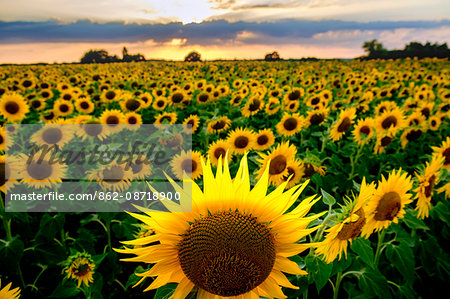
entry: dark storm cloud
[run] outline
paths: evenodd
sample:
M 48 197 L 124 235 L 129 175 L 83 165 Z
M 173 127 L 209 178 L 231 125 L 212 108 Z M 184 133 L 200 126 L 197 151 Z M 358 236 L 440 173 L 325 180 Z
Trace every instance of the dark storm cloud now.
M 0 44 L 40 42 L 137 42 L 149 40 L 153 40 L 158 43 L 166 42 L 175 38 L 186 39 L 188 44 L 215 45 L 234 41 L 243 32 L 249 32 L 256 36 L 263 37 L 268 40 L 257 38 L 249 38 L 241 41 L 248 44 L 265 42 L 278 43 L 285 43 L 289 41 L 304 40 L 312 37 L 316 34 L 332 31 L 347 30 L 358 30 L 362 31 L 371 30 L 381 31 L 386 30 L 394 30 L 400 28 L 418 28 L 427 29 L 450 25 L 450 20 L 436 21 L 413 21 L 369 22 L 365 23 L 352 21 L 324 20 L 315 21 L 305 20 L 283 20 L 271 22 L 236 22 L 232 23 L 222 20 L 185 24 L 180 23 L 158 24 L 126 24 L 118 22 L 99 23 L 88 21 L 78 21 L 74 23 L 62 24 L 56 21 L 36 22 L 0 22 Z

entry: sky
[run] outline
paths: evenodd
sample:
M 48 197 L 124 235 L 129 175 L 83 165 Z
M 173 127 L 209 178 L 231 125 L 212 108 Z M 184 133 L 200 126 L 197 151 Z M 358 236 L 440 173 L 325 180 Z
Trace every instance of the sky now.
M 129 53 L 141 53 L 148 59 L 182 60 L 187 53 L 193 50 L 199 51 L 203 59 L 248 59 L 263 58 L 266 53 L 277 51 L 282 58 L 316 57 L 321 58 L 353 58 L 364 54 L 361 46 L 364 41 L 378 39 L 387 49 L 399 49 L 411 41 L 450 43 L 450 1 L 444 0 L 259 0 L 96 0 L 0 0 L 0 63 L 77 62 L 88 49 L 105 49 L 111 54 L 121 55 L 123 46 L 127 47 Z

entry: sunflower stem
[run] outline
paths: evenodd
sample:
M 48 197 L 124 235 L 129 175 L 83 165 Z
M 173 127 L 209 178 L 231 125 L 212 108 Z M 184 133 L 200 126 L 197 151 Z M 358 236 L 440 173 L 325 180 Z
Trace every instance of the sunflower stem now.
M 0 194 L 0 217 L 2 218 L 2 222 L 6 233 L 6 241 L 10 241 L 12 240 L 11 225 L 11 221 L 6 219 L 6 213 L 4 201 L 3 196 L 4 195 Z
M 337 274 L 335 286 L 333 289 L 333 299 L 337 299 L 338 297 L 338 295 L 340 284 L 342 280 L 342 272 L 338 272 Z
M 362 146 L 358 146 L 358 148 L 354 157 L 352 156 L 350 157 L 351 167 L 351 171 L 349 176 L 349 180 L 352 180 L 354 176 L 355 166 L 357 162 L 361 155 L 361 152 Z
M 384 228 L 381 232 L 378 232 L 378 241 L 375 255 L 374 260 L 374 265 L 377 266 L 378 266 L 378 264 L 381 252 L 382 252 L 382 246 L 386 231 Z

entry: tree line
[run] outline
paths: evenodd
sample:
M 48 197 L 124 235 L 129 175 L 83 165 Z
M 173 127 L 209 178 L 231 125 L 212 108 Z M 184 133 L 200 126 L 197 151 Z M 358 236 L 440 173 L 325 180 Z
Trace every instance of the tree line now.
M 447 43 L 440 44 L 436 43 L 432 44 L 429 42 L 423 44 L 419 42 L 411 42 L 405 45 L 404 49 L 398 50 L 388 50 L 379 42 L 375 39 L 364 42 L 362 46 L 367 55 L 360 58 L 364 60 L 371 59 L 388 59 L 411 58 L 415 57 L 420 58 L 432 57 L 443 58 L 450 58 L 450 50 L 447 45 Z

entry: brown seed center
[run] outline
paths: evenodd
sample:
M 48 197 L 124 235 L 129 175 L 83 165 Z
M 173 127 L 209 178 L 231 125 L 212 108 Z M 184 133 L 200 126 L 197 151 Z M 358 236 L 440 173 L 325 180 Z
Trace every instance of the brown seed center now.
M 298 124 L 297 119 L 291 117 L 287 119 L 286 119 L 283 124 L 284 127 L 287 131 L 291 131 L 296 129 Z
M 274 266 L 276 255 L 273 235 L 265 224 L 259 223 L 256 218 L 236 212 L 222 212 L 217 214 L 207 216 L 194 222 L 184 235 L 179 245 L 178 257 L 182 270 L 189 280 L 202 289 L 213 294 L 226 297 L 244 294 L 261 284 L 270 274 Z
M 20 106 L 15 102 L 14 101 L 10 101 L 5 104 L 5 110 L 10 114 L 15 114 L 20 110 Z
M 338 126 L 337 131 L 341 133 L 345 132 L 349 129 L 351 125 L 351 121 L 349 117 L 345 117 Z
M 58 128 L 48 128 L 43 132 L 42 137 L 45 143 L 50 144 L 55 144 L 61 140 L 63 135 L 60 129 Z
M 244 136 L 239 136 L 235 139 L 234 143 L 235 147 L 241 149 L 248 147 L 249 141 L 248 137 Z
M 396 192 L 389 192 L 385 194 L 384 194 L 382 198 L 380 200 L 376 209 L 375 216 L 374 214 L 374 219 L 378 221 L 383 221 L 387 220 L 392 221 L 396 215 L 397 215 L 401 208 L 401 199 L 398 193 Z
M 28 174 L 32 177 L 30 178 L 38 180 L 48 179 L 52 173 L 52 166 L 46 161 L 33 161 L 27 166 L 27 170 Z
M 283 155 L 279 155 L 270 161 L 269 174 L 272 175 L 276 175 L 282 173 L 286 168 L 287 164 L 287 160 L 285 156 Z
M 391 127 L 391 126 L 395 127 L 397 124 L 397 118 L 394 116 L 390 115 L 382 121 L 382 127 L 385 129 L 387 129 Z

